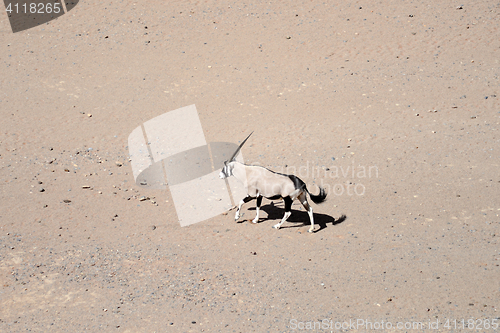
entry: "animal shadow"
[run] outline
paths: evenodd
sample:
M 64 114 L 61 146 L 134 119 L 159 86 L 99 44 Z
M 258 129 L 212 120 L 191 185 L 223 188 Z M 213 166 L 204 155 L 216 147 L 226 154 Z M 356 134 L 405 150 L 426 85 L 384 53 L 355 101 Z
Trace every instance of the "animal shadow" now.
M 300 211 L 292 208 L 292 213 L 290 216 L 281 228 L 296 228 L 301 227 L 305 225 L 310 225 L 310 221 L 308 213 L 304 210 Z M 326 228 L 330 224 L 334 226 L 343 222 L 347 219 L 346 215 L 342 215 L 336 219 L 329 215 L 314 212 L 314 219 L 315 225 L 319 225 L 321 227 L 318 230 L 314 231 L 315 233 L 320 231 Z M 284 213 L 284 209 L 275 205 L 271 202 L 270 204 L 262 205 L 260 209 L 267 213 L 268 217 L 260 217 L 259 223 L 268 220 L 282 220 Z M 255 211 L 256 210 L 255 206 L 247 209 Z M 296 224 L 291 226 L 290 223 Z

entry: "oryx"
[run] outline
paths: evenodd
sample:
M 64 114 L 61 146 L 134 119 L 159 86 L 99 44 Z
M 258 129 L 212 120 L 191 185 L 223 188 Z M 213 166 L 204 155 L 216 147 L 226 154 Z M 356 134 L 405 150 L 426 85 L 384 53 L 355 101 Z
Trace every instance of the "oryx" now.
M 285 204 L 285 214 L 281 221 L 272 227 L 279 229 L 284 222 L 288 219 L 291 214 L 291 210 L 292 202 L 298 198 L 309 215 L 311 225 L 308 231 L 313 233 L 314 227 L 314 220 L 312 207 L 308 204 L 306 194 L 308 194 L 313 202 L 317 204 L 321 203 L 325 200 L 327 195 L 321 187 L 319 188 L 320 192 L 318 195 L 313 195 L 308 191 L 304 181 L 293 175 L 286 175 L 274 172 L 264 167 L 246 165 L 236 161 L 235 158 L 243 145 L 253 132 L 240 144 L 240 145 L 230 159 L 224 162 L 224 166 L 218 176 L 222 179 L 233 176 L 238 180 L 243 183 L 247 191 L 247 196 L 240 201 L 235 216 L 235 220 L 238 220 L 240 216 L 240 210 L 243 204 L 257 198 L 256 211 L 256 217 L 251 221 L 257 224 L 259 217 L 259 212 L 262 200 L 262 196 L 272 200 L 283 199 Z

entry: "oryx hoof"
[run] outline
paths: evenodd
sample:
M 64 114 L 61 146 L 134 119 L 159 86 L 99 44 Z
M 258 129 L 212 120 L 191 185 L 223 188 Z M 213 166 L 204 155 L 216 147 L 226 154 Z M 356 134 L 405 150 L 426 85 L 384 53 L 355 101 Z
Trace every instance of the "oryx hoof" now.
M 278 230 L 279 228 L 280 230 L 280 225 L 278 224 L 277 224 L 272 227 Z
M 258 219 L 254 219 L 253 218 L 252 223 L 256 224 L 258 221 Z
M 313 233 L 314 231 L 313 227 L 312 229 L 311 227 L 308 231 L 309 233 Z

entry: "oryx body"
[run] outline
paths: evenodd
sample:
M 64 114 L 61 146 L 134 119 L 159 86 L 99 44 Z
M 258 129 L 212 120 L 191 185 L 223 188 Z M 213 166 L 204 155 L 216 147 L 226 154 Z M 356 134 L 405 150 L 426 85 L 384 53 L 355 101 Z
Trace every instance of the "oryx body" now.
M 247 190 L 247 196 L 240 201 L 235 216 L 235 220 L 238 220 L 240 216 L 240 210 L 243 204 L 257 198 L 256 217 L 252 222 L 257 224 L 259 217 L 259 212 L 262 200 L 262 196 L 272 200 L 283 199 L 285 204 L 285 214 L 281 221 L 272 227 L 279 229 L 291 214 L 291 209 L 292 203 L 295 199 L 299 200 L 308 213 L 311 225 L 308 231 L 311 232 L 314 230 L 314 220 L 312 207 L 308 204 L 306 193 L 310 196 L 312 201 L 318 204 L 322 202 L 326 199 L 326 193 L 321 187 L 318 195 L 310 194 L 304 182 L 294 175 L 286 175 L 274 172 L 264 167 L 245 165 L 234 160 L 235 157 L 248 137 L 242 143 L 228 163 L 227 161 L 218 176 L 222 179 L 233 176 L 243 184 Z

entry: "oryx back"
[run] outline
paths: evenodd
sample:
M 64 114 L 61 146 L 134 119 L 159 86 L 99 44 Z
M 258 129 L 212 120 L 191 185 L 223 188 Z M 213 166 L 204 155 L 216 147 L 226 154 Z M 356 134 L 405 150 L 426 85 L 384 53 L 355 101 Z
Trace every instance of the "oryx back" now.
M 288 176 L 280 174 L 259 166 L 246 166 L 246 172 L 249 194 L 254 195 L 258 194 L 267 198 L 275 197 L 277 196 L 284 197 L 289 196 L 296 190 L 293 181 Z

